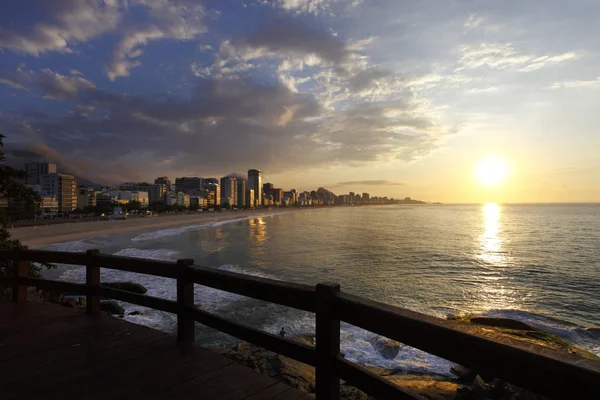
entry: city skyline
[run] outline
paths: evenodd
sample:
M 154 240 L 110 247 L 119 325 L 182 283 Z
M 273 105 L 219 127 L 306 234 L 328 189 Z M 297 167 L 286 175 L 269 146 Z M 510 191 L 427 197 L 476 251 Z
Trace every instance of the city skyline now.
M 0 70 L 0 131 L 6 135 L 5 148 L 10 164 L 20 166 L 26 161 L 51 160 L 67 173 L 101 183 L 149 180 L 158 175 L 193 176 L 198 169 L 206 176 L 217 176 L 257 166 L 268 173 L 270 180 L 298 188 L 324 187 L 345 192 L 352 190 L 452 203 L 512 202 L 600 202 L 600 163 L 598 159 L 600 115 L 595 109 L 600 86 L 598 26 L 600 3 L 588 0 L 567 3 L 556 0 L 446 2 L 428 1 L 284 0 L 235 2 L 115 0 L 17 1 L 0 2 L 0 49 L 3 61 Z M 493 158 L 501 161 L 481 175 Z

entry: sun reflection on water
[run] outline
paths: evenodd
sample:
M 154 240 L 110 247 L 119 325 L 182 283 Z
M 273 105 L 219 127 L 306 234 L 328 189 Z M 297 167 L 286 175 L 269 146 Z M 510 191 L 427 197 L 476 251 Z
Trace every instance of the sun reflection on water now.
M 508 278 L 506 268 L 509 263 L 506 252 L 503 246 L 505 239 L 503 234 L 502 219 L 502 210 L 501 206 L 495 203 L 489 203 L 484 205 L 482 209 L 483 215 L 483 231 L 479 238 L 479 253 L 478 257 L 484 264 L 484 269 L 478 274 L 477 279 L 480 283 L 478 292 L 476 295 L 474 308 L 478 309 L 482 311 L 493 309 L 511 309 L 518 308 L 518 294 L 512 289 L 506 286 L 506 281 Z
M 483 206 L 483 214 L 484 232 L 479 236 L 481 254 L 480 255 L 480 259 L 490 264 L 497 265 L 503 265 L 505 262 L 505 258 L 502 252 L 502 245 L 503 239 L 501 233 L 502 233 L 501 218 L 501 209 L 499 205 L 495 203 L 488 203 Z

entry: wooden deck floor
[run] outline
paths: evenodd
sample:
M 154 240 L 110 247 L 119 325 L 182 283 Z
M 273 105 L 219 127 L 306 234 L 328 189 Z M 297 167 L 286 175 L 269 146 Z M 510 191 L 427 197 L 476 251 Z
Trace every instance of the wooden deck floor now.
M 174 336 L 105 315 L 93 317 L 80 310 L 71 309 L 52 304 L 30 302 L 22 305 L 0 303 L 0 398 L 5 399 L 117 399 L 138 397 L 142 399 L 243 399 L 247 400 L 286 399 L 310 399 L 306 395 L 279 382 L 199 346 L 178 344 Z

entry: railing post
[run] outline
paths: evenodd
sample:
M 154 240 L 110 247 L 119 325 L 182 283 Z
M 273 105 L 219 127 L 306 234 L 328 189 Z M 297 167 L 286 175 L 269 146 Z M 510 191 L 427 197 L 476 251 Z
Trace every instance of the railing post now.
M 101 310 L 100 307 L 100 297 L 97 292 L 97 289 L 100 283 L 100 267 L 95 264 L 94 257 L 99 254 L 99 250 L 97 249 L 86 250 L 86 284 L 87 288 L 86 297 L 86 313 L 94 315 L 99 315 Z
M 177 263 L 179 271 L 179 275 L 177 279 L 177 302 L 178 306 L 177 319 L 177 338 L 179 342 L 194 342 L 195 336 L 194 320 L 190 315 L 187 309 L 194 307 L 194 285 L 192 281 L 188 279 L 189 275 L 187 272 L 189 267 L 195 262 L 191 259 L 178 259 Z
M 316 286 L 316 352 L 317 356 L 316 363 L 316 400 L 338 400 L 340 397 L 340 378 L 336 363 L 336 358 L 340 352 L 340 320 L 335 310 L 335 297 L 340 291 L 340 285 L 335 283 L 321 283 Z
M 13 302 L 17 303 L 21 303 L 26 302 L 27 296 L 27 286 L 21 285 L 19 283 L 20 278 L 27 277 L 28 270 L 28 266 L 29 262 L 24 259 L 21 254 L 21 250 L 26 250 L 28 249 L 27 245 L 13 249 L 15 250 L 13 261 L 13 276 L 14 280 L 12 288 L 12 292 Z

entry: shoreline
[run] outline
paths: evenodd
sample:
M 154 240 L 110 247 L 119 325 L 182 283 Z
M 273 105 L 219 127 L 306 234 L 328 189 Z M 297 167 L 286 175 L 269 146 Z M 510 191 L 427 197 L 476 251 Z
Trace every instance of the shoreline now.
M 20 240 L 23 246 L 35 247 L 86 239 L 98 236 L 108 235 L 117 233 L 146 232 L 170 228 L 176 228 L 248 218 L 249 220 L 253 216 L 259 217 L 266 214 L 285 214 L 298 211 L 298 209 L 259 209 L 221 213 L 205 213 L 168 216 L 156 216 L 122 220 L 96 221 L 59 224 L 44 226 L 21 227 L 8 230 L 12 238 Z

